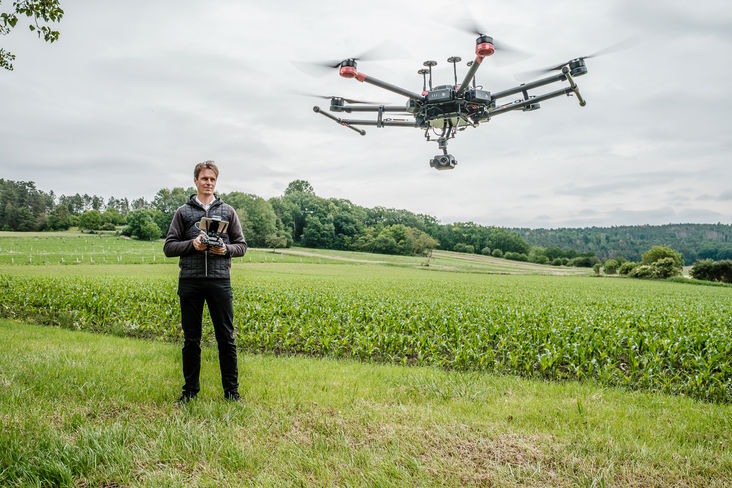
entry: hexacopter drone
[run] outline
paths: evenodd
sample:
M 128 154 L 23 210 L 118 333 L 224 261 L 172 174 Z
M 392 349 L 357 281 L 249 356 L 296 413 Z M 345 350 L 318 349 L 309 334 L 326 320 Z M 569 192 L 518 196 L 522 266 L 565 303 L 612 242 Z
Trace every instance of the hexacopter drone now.
M 330 112 L 375 112 L 377 116 L 375 120 L 346 119 L 337 117 L 317 106 L 313 107 L 314 112 L 322 114 L 343 126 L 365 135 L 366 131 L 355 126 L 398 127 L 412 127 L 424 129 L 426 141 L 436 141 L 443 154 L 436 155 L 429 162 L 430 166 L 439 170 L 453 169 L 458 162 L 447 150 L 448 140 L 455 137 L 457 132 L 469 127 L 475 127 L 497 115 L 520 109 L 525 112 L 540 109 L 540 102 L 563 95 L 576 96 L 581 107 L 586 104 L 573 78 L 588 73 L 584 60 L 600 53 L 579 57 L 541 71 L 542 72 L 560 71 L 560 73 L 504 90 L 492 93 L 476 85 L 475 74 L 485 58 L 494 54 L 495 50 L 510 50 L 496 44 L 491 36 L 474 31 L 477 35 L 474 61 L 467 62 L 469 68 L 462 82 L 458 85 L 456 64 L 462 60 L 455 55 L 446 61 L 453 64 L 454 85 L 432 86 L 432 67 L 438 63 L 431 60 L 423 62 L 425 67 L 417 72 L 423 76 L 423 89 L 421 93 L 413 92 L 357 71 L 357 57 L 323 65 L 339 69 L 340 76 L 365 82 L 408 98 L 406 105 L 389 105 L 358 101 L 336 96 L 330 97 Z M 530 95 L 529 90 L 561 81 L 567 81 L 569 85 L 560 89 L 539 95 Z M 524 98 L 500 105 L 496 101 L 520 93 Z M 404 114 L 396 118 L 384 117 L 391 113 Z

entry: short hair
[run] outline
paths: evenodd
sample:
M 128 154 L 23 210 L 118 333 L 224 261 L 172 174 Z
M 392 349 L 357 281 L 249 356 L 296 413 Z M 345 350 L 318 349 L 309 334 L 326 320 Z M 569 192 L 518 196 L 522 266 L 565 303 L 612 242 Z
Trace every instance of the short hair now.
M 198 179 L 200 172 L 204 169 L 208 169 L 212 170 L 215 174 L 218 179 L 219 171 L 213 160 L 208 160 L 197 164 L 194 169 L 194 179 Z

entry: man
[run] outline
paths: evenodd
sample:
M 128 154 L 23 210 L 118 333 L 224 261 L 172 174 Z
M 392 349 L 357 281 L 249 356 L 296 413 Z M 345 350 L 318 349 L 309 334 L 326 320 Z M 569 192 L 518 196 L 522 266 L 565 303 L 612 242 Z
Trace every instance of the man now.
M 230 280 L 231 257 L 244 256 L 247 247 L 237 215 L 232 207 L 224 203 L 214 192 L 219 172 L 212 160 L 195 165 L 194 182 L 198 193 L 191 196 L 187 203 L 178 208 L 170 226 L 164 245 L 164 252 L 167 257 L 180 256 L 180 265 L 178 292 L 180 300 L 182 329 L 184 334 L 184 345 L 182 351 L 184 383 L 182 395 L 175 404 L 182 405 L 195 398 L 200 390 L 199 380 L 201 357 L 202 318 L 204 301 L 207 303 L 214 328 L 218 347 L 223 390 L 226 399 L 239 401 L 237 357 L 233 323 L 233 298 Z M 201 241 L 201 235 L 197 225 L 204 216 L 218 218 L 229 223 L 227 231 L 222 235 L 223 245 L 212 247 Z

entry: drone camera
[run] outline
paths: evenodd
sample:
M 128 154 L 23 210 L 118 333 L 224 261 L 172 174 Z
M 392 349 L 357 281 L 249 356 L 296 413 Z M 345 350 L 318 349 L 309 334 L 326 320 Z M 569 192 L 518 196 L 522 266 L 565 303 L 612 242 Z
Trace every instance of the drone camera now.
M 457 163 L 454 157 L 450 154 L 441 154 L 436 156 L 430 160 L 430 167 L 434 168 L 438 170 L 443 170 L 454 169 Z

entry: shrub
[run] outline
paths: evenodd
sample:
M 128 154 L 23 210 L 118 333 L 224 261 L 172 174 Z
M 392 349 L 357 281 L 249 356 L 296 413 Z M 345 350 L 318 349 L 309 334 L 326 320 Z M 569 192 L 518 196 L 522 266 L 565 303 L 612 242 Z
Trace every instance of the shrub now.
M 495 257 L 499 258 L 503 257 L 503 253 L 501 249 L 497 248 L 495 248 L 491 253 L 492 256 Z
M 605 261 L 603 269 L 606 275 L 607 274 L 616 274 L 619 267 L 619 264 L 617 260 L 612 258 Z
M 502 256 L 506 259 L 518 261 L 528 261 L 528 257 L 526 254 L 513 252 L 507 252 Z
M 600 260 L 595 256 L 579 256 L 569 260 L 568 265 L 576 267 L 587 267 L 589 268 L 594 266 Z
M 693 278 L 701 280 L 714 281 L 720 281 L 726 283 L 732 283 L 732 260 L 714 261 L 710 259 L 704 259 L 696 262 L 692 267 L 690 273 Z
M 655 278 L 655 268 L 651 265 L 647 265 L 639 264 L 632 269 L 628 274 L 628 276 L 636 278 L 647 279 Z
M 666 257 L 655 261 L 651 266 L 654 270 L 655 277 L 662 279 L 669 278 L 673 276 L 681 275 L 681 268 L 678 267 L 677 262 L 674 258 L 670 257 Z
M 490 256 L 492 251 L 489 247 L 485 247 L 481 250 L 481 254 L 483 255 Z
M 622 275 L 628 275 L 640 264 L 630 261 L 625 261 L 618 269 L 618 273 Z
M 559 266 L 563 265 L 563 261 L 562 258 L 556 258 L 550 263 L 554 266 Z
M 474 253 L 475 251 L 474 246 L 470 244 L 458 243 L 453 248 L 453 250 L 457 252 L 468 253 Z

